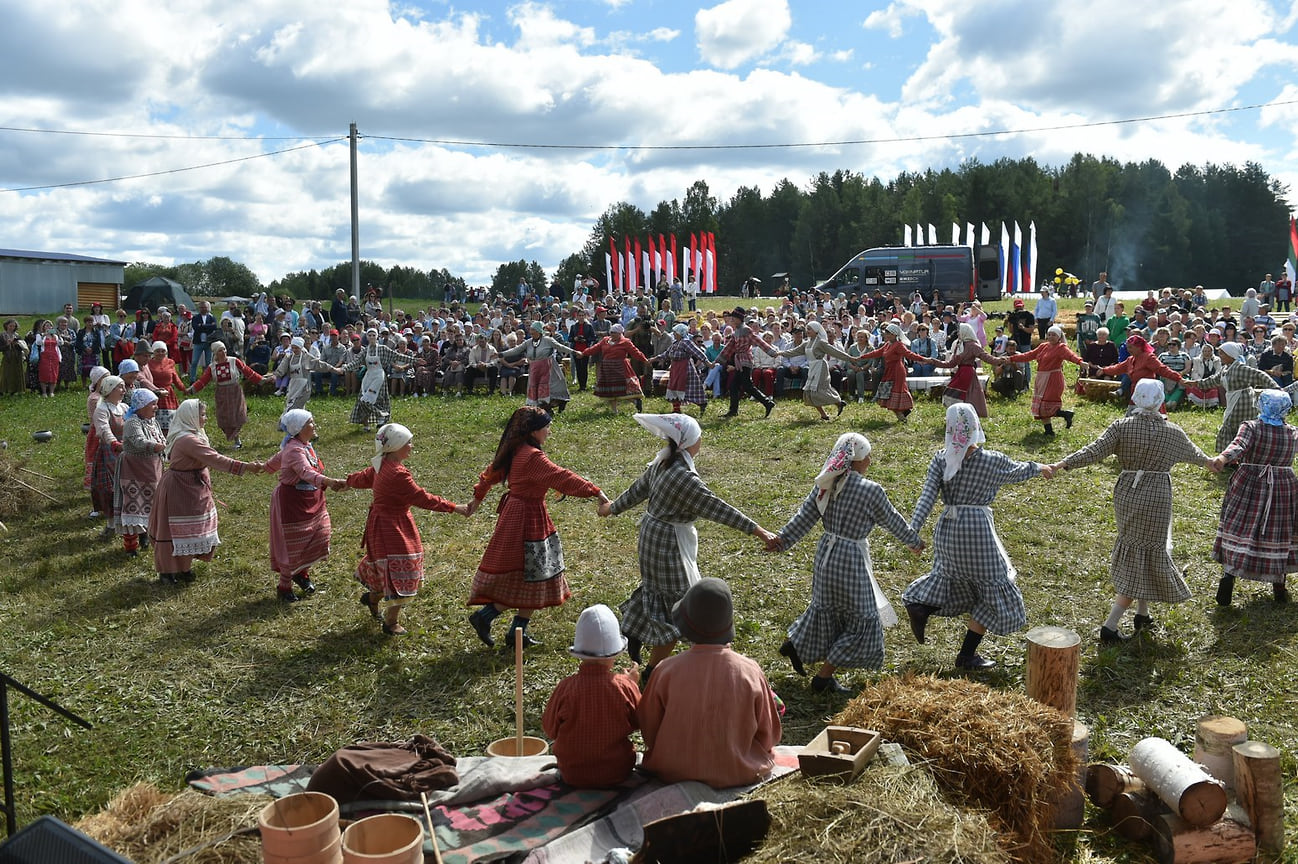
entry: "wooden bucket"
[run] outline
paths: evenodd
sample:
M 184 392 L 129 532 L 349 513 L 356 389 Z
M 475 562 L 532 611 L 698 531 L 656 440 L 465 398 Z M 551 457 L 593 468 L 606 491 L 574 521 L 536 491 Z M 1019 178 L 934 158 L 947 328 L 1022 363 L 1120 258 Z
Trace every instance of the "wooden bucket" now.
M 494 756 L 516 757 L 521 756 L 540 756 L 548 754 L 548 741 L 532 736 L 522 736 L 522 753 L 518 752 L 517 738 L 513 736 L 493 741 L 487 748 L 487 755 Z
M 305 792 L 275 800 L 263 808 L 259 816 L 259 828 L 263 842 L 263 858 L 266 864 L 337 864 L 340 859 L 340 840 L 337 803 L 331 796 L 316 792 Z
M 342 861 L 346 864 L 422 864 L 424 833 L 422 825 L 415 819 L 402 814 L 381 814 L 357 821 L 348 827 L 342 837 Z

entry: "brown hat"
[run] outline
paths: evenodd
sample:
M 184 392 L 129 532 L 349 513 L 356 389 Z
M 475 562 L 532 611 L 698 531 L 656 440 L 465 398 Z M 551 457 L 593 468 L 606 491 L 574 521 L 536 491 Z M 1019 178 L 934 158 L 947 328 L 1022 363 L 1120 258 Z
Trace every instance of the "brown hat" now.
M 736 306 L 734 309 L 728 312 L 724 313 L 725 317 L 731 317 L 736 318 L 742 322 L 747 318 L 748 312 L 741 306 Z
M 726 644 L 732 642 L 734 638 L 732 594 L 726 582 L 718 578 L 707 577 L 692 585 L 681 599 L 672 607 L 672 620 L 684 639 L 697 644 Z

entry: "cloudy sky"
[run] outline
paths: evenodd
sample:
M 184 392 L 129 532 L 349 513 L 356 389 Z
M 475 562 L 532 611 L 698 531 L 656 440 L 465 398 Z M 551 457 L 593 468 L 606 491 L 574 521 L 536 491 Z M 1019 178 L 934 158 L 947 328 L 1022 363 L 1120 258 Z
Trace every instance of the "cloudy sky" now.
M 435 0 L 259 0 L 255 3 L 122 0 L 0 1 L 0 248 L 69 252 L 126 260 L 178 263 L 223 255 L 248 264 L 265 282 L 296 270 L 331 266 L 350 257 L 348 123 L 358 125 L 361 256 L 381 263 L 446 269 L 479 284 L 505 260 L 536 260 L 549 270 L 586 240 L 596 217 L 622 199 L 648 210 L 702 178 L 723 202 L 742 184 L 768 191 L 782 177 L 804 186 L 815 173 L 843 168 L 888 180 L 899 172 L 1028 155 L 1058 165 L 1078 151 L 1170 165 L 1255 161 L 1298 192 L 1298 0 L 1088 0 L 897 0 L 889 4 L 735 0 L 704 6 L 672 0 L 590 0 L 452 3 Z M 726 145 L 819 145 L 743 149 Z M 864 244 L 899 242 L 899 238 L 862 238 Z

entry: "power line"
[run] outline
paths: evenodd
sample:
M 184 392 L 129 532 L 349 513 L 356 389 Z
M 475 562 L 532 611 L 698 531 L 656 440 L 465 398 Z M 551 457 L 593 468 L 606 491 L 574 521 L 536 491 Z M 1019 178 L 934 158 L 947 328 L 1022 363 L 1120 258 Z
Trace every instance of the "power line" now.
M 262 141 L 287 141 L 316 140 L 329 137 L 320 135 L 276 136 L 243 136 L 191 135 L 146 133 L 88 131 L 0 126 L 0 132 L 10 132 L 118 138 L 172 140 Z
M 344 136 L 324 141 L 320 141 L 289 148 L 225 160 L 197 165 L 137 174 L 90 180 L 0 189 L 0 193 L 32 191 L 81 186 L 168 175 L 238 163 L 282 154 L 338 142 L 348 139 Z
M 632 145 L 608 145 L 510 142 L 490 142 L 450 139 L 431 139 L 370 135 L 364 137 L 407 143 L 418 143 L 491 148 L 616 151 L 708 151 L 786 149 L 921 142 L 937 140 L 953 140 L 1126 125 L 1163 120 L 1200 117 L 1256 110 L 1261 108 L 1298 104 L 1298 99 L 1292 99 L 1225 108 L 1078 123 L 960 133 L 796 143 L 734 144 Z

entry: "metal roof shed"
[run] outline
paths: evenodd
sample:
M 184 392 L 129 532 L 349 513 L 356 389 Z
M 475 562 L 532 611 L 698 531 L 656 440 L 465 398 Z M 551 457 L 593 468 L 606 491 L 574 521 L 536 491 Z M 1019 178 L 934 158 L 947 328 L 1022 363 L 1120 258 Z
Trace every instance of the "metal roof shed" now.
M 88 308 L 92 302 L 101 302 L 107 310 L 116 307 L 119 301 L 126 262 L 91 257 L 73 254 L 7 249 L 0 249 L 0 314 L 40 315 L 57 312 L 67 303 L 72 303 L 79 309 Z

